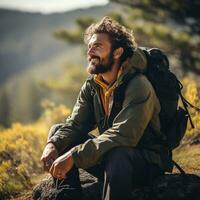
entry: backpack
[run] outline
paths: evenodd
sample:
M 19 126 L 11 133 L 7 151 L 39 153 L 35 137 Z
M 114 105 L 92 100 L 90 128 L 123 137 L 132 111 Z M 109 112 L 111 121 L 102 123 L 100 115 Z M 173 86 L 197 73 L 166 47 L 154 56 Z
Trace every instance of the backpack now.
M 141 74 L 145 75 L 152 85 L 154 89 L 160 103 L 161 109 L 159 115 L 161 127 L 161 131 L 165 134 L 165 139 L 161 138 L 157 138 L 160 143 L 164 144 L 168 148 L 170 152 L 174 149 L 180 145 L 180 143 L 186 132 L 188 121 L 188 119 L 193 129 L 194 125 L 189 112 L 188 107 L 192 107 L 198 111 L 200 111 L 200 109 L 194 106 L 184 98 L 181 92 L 183 88 L 183 86 L 174 73 L 170 71 L 169 65 L 169 61 L 166 55 L 160 49 L 156 48 L 139 47 L 139 49 L 143 51 L 146 56 L 147 60 L 147 67 L 145 71 L 138 71 L 136 68 L 136 73 L 128 74 L 125 79 L 118 92 L 116 91 L 115 98 L 115 110 L 113 110 L 114 116 L 122 109 L 122 105 L 124 98 L 126 86 L 128 85 L 129 81 L 133 79 L 137 75 Z M 182 174 L 185 174 L 184 170 L 173 160 L 173 163 L 178 169 Z M 180 99 L 182 102 L 182 108 L 178 103 Z M 154 133 L 153 127 L 147 126 L 152 129 L 152 133 Z M 113 118 L 112 116 L 111 120 L 112 122 Z
M 189 119 L 192 129 L 194 126 L 190 114 L 188 110 L 188 106 L 200 110 L 188 102 L 182 95 L 181 91 L 183 87 L 181 83 L 177 78 L 174 73 L 171 72 L 169 66 L 169 61 L 167 57 L 161 50 L 157 48 L 153 48 L 139 47 L 145 54 L 147 58 L 147 68 L 144 73 L 145 75 L 151 83 L 159 100 L 161 106 L 160 117 L 161 130 L 166 137 L 166 143 L 169 149 L 172 150 L 178 147 L 186 131 L 188 120 Z M 180 107 L 178 104 L 179 99 L 182 101 L 183 107 Z

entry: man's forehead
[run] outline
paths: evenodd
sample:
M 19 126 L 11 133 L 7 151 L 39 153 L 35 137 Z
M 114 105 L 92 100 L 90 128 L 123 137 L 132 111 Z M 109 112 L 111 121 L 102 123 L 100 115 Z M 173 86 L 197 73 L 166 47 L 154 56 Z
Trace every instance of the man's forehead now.
M 110 44 L 109 36 L 107 34 L 103 33 L 95 33 L 97 34 L 93 34 L 89 41 L 89 45 L 90 43 L 99 42 L 109 42 Z

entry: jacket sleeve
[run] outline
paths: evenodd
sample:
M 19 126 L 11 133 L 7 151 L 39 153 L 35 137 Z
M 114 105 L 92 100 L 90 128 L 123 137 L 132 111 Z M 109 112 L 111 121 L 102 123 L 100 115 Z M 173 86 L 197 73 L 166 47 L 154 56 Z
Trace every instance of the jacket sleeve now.
M 77 167 L 84 168 L 82 169 L 88 168 L 96 164 L 101 160 L 103 155 L 110 150 L 115 147 L 122 146 L 126 146 L 135 147 L 138 143 L 143 134 L 155 111 L 156 97 L 153 89 L 151 85 L 147 79 L 143 76 L 138 76 L 132 80 L 127 87 L 125 94 L 125 98 L 122 109 L 118 115 L 115 118 L 113 122 L 113 126 L 107 130 L 102 134 L 96 138 L 88 140 L 86 142 L 75 147 L 71 150 L 74 161 Z
M 59 129 L 50 139 L 49 137 L 48 143 L 50 142 L 54 144 L 59 152 L 61 152 L 64 150 L 68 150 L 86 140 L 85 138 L 87 138 L 87 133 L 88 133 L 95 128 L 95 119 L 94 115 L 92 98 L 91 94 L 90 87 L 86 81 L 82 87 L 81 89 L 75 105 L 72 112 L 71 116 L 67 118 L 65 123 Z

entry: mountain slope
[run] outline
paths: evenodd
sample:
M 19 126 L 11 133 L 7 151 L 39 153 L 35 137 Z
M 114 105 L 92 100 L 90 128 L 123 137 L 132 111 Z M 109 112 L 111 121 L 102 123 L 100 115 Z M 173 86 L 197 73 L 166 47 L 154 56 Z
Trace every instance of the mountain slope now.
M 76 19 L 85 16 L 89 16 L 97 18 L 102 16 L 119 6 L 115 4 L 109 4 L 105 6 L 98 6 L 86 9 L 81 9 L 63 13 L 45 15 L 38 13 L 29 13 L 17 11 L 8 10 L 0 9 L 0 52 L 0 67 L 1 71 L 0 76 L 0 84 L 4 81 L 10 76 L 15 73 L 20 71 L 34 64 L 34 65 L 40 62 L 57 55 L 65 50 L 70 47 L 63 43 L 56 40 L 52 35 L 55 30 L 62 28 L 70 29 L 74 27 Z

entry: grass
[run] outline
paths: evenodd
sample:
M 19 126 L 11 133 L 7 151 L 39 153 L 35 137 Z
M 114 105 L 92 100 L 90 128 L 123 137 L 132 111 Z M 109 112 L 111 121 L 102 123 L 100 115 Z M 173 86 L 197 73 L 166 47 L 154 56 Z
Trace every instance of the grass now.
M 195 174 L 199 176 L 200 176 L 200 144 L 195 145 L 191 145 L 187 144 L 181 146 L 174 151 L 174 155 L 173 157 L 174 161 L 175 161 L 183 168 L 186 173 Z M 174 168 L 173 173 L 176 173 L 177 171 L 178 170 Z

